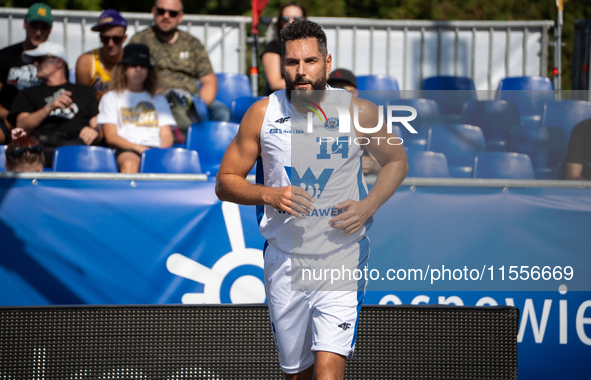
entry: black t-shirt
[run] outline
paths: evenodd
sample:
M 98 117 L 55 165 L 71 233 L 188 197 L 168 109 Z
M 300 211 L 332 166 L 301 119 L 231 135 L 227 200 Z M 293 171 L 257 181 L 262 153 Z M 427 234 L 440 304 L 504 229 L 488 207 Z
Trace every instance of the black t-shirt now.
M 91 87 L 68 83 L 58 86 L 48 86 L 44 84 L 34 88 L 25 89 L 19 93 L 8 115 L 8 119 L 11 124 L 16 125 L 16 119 L 19 113 L 24 112 L 32 113 L 44 107 L 66 90 L 72 92 L 73 103 L 66 109 L 56 109 L 49 114 L 35 130 L 36 134 L 44 146 L 57 146 L 66 145 L 64 140 L 72 140 L 78 138 L 81 129 L 89 125 L 89 120 L 98 114 L 98 103 Z
M 566 162 L 582 164 L 583 166 L 582 176 L 587 180 L 591 180 L 591 119 L 587 119 L 577 124 L 572 131 L 570 137 Z
M 264 52 L 261 54 L 261 58 L 264 54 L 269 53 L 273 53 L 279 55 L 281 58 L 281 42 L 279 39 L 275 39 L 270 42 L 266 44 Z M 269 87 L 267 82 L 265 91 L 267 96 L 271 94 L 272 92 Z
M 9 110 L 18 93 L 24 89 L 40 85 L 42 82 L 37 76 L 37 71 L 35 66 L 31 64 L 26 64 L 22 59 L 21 55 L 24 50 L 22 42 L 6 47 L 0 51 L 0 83 L 2 83 L 2 89 L 0 92 L 0 105 Z

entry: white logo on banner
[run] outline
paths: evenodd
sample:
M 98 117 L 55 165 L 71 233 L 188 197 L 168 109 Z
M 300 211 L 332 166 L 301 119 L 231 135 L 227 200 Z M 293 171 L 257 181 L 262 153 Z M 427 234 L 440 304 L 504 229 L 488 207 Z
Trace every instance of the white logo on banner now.
M 257 266 L 263 269 L 263 252 L 259 249 L 246 248 L 239 207 L 236 203 L 222 202 L 222 211 L 232 251 L 224 255 L 215 263 L 211 269 L 189 258 L 178 253 L 173 254 L 167 259 L 166 266 L 170 273 L 204 284 L 204 293 L 187 293 L 182 296 L 182 304 L 221 304 L 221 288 L 226 276 L 235 269 L 244 266 Z M 260 279 L 253 275 L 243 275 L 235 280 L 230 289 L 230 298 L 232 303 L 265 303 L 265 294 L 264 285 Z

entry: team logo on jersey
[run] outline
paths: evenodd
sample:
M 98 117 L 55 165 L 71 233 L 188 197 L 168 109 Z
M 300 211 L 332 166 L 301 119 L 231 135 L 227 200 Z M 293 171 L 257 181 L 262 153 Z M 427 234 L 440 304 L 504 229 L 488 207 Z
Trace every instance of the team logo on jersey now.
M 341 324 L 336 327 L 342 328 L 345 332 L 349 327 L 350 329 L 351 324 L 345 322 Z
M 339 118 L 333 117 L 327 118 L 326 114 L 322 108 L 318 104 L 308 101 L 303 101 L 311 105 L 305 106 L 317 115 L 320 121 L 325 127 L 328 131 L 336 131 L 339 127 Z M 324 117 L 324 121 L 320 114 L 321 112 Z
M 283 124 L 284 123 L 290 120 L 290 117 L 282 117 L 280 118 L 276 120 L 275 119 L 275 123 Z
M 291 181 L 291 185 L 301 187 L 309 193 L 315 198 L 319 198 L 324 190 L 334 170 L 335 169 L 324 169 L 318 178 L 316 177 L 311 168 L 307 168 L 303 176 L 300 176 L 296 168 L 286 166 L 285 169 Z

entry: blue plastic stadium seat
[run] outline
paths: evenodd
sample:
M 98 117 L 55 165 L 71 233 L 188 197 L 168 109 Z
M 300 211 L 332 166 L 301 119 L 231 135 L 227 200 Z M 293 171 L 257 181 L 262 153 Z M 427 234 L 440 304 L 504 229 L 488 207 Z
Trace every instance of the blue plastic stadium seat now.
M 209 113 L 207 105 L 204 100 L 197 96 L 193 96 L 193 104 L 200 120 L 198 121 L 204 122 L 209 121 Z
M 414 151 L 425 151 L 429 127 L 439 124 L 440 120 L 439 109 L 435 101 L 426 99 L 417 98 L 415 99 L 395 99 L 390 101 L 388 105 L 401 105 L 414 107 L 417 112 L 416 119 L 408 123 L 419 133 L 415 134 L 410 133 L 405 127 L 401 126 L 402 136 L 404 140 L 404 146 L 407 152 Z M 393 111 L 392 116 L 407 116 L 410 114 L 405 111 Z
M 508 144 L 512 129 L 521 125 L 519 113 L 516 104 L 503 100 L 493 100 L 491 101 L 470 101 L 465 103 L 462 114 L 462 123 L 477 126 L 481 128 L 485 136 L 488 151 L 508 151 Z
M 54 154 L 53 163 L 53 171 L 60 172 L 98 172 L 117 173 L 118 171 L 114 154 L 110 148 L 81 145 L 75 145 L 73 146 L 65 146 L 57 148 Z
M 194 150 L 189 150 L 181 148 L 172 148 L 160 149 L 156 148 L 144 151 L 141 157 L 140 173 L 166 173 L 189 174 L 202 174 L 198 152 Z
M 239 125 L 235 123 L 225 122 L 218 122 L 210 121 L 208 122 L 196 123 L 190 126 L 187 135 L 187 149 L 196 150 L 199 154 L 202 172 L 210 176 L 215 176 L 218 170 L 225 151 L 238 131 Z
M 449 169 L 446 157 L 443 153 L 428 151 L 416 151 L 408 153 L 409 172 L 408 172 L 407 177 L 450 177 Z
M 485 152 L 477 156 L 474 160 L 473 178 L 493 178 L 516 179 L 535 179 L 533 167 L 530 159 L 528 155 L 524 154 L 509 152 Z
M 562 166 L 566 157 L 568 142 L 564 130 L 556 127 L 538 126 L 514 128 L 511 139 L 511 151 L 526 154 L 530 157 L 534 168 L 535 177 L 538 179 L 560 179 Z
M 246 75 L 237 73 L 216 73 L 218 89 L 217 92 L 216 99 L 222 102 L 229 108 L 231 107 L 232 100 L 242 96 L 252 96 L 252 91 L 249 79 Z
M 257 97 L 247 96 L 243 96 L 237 98 L 232 101 L 230 109 L 231 116 L 230 118 L 230 122 L 237 123 L 239 124 L 241 122 L 242 118 L 246 112 L 250 107 L 253 104 L 257 101 L 266 98 L 262 96 Z
M 533 125 L 540 125 L 541 123 L 543 109 L 546 102 L 555 100 L 555 95 L 552 83 L 547 77 L 526 76 L 524 77 L 510 77 L 502 79 L 499 83 L 497 94 L 497 99 L 506 100 L 516 104 L 519 111 L 522 125 L 526 126 Z
M 8 145 L 0 145 L 0 171 L 6 171 L 5 164 L 6 158 L 5 153 L 7 146 Z
M 565 100 L 561 101 L 550 101 L 545 104 L 542 115 L 542 125 L 546 126 L 559 127 L 566 133 L 567 141 L 570 137 L 570 133 L 575 125 L 584 120 L 591 119 L 591 102 L 574 100 Z
M 445 76 L 427 77 L 423 83 L 422 90 L 423 98 L 434 100 L 438 104 L 442 123 L 448 123 L 452 124 L 461 122 L 461 117 L 463 105 L 466 101 L 476 100 L 477 98 L 474 82 L 471 78 L 465 77 Z
M 357 76 L 357 88 L 359 91 L 359 97 L 371 101 L 377 105 L 385 106 L 390 100 L 400 98 L 399 86 L 396 78 L 385 75 L 366 75 L 364 76 Z
M 69 82 L 73 84 L 77 83 L 76 82 L 75 68 L 70 68 L 69 71 Z
M 427 141 L 427 150 L 445 154 L 448 164 L 451 177 L 466 178 L 472 177 L 473 163 L 475 157 L 479 154 L 486 151 L 486 145 L 484 136 L 482 130 L 475 126 L 460 124 L 452 124 L 448 125 L 439 125 L 433 126 L 429 129 Z

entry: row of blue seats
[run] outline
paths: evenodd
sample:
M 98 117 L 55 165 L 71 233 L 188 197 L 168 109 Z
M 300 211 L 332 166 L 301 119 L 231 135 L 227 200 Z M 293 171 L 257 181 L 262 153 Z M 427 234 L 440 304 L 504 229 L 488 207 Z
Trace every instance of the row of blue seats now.
M 198 122 L 189 127 L 185 148 L 150 149 L 142 153 L 140 172 L 145 173 L 182 173 L 216 175 L 225 151 L 237 132 L 239 125 L 235 123 L 225 122 Z M 111 149 L 91 146 L 65 146 L 57 149 L 54 155 L 53 166 L 52 170 L 62 172 L 101 172 L 114 173 L 118 172 L 114 154 Z M 6 146 L 0 146 L 0 170 L 5 170 L 5 152 Z
M 525 154 L 506 152 L 486 152 L 478 155 L 474 158 L 471 170 L 471 178 L 535 179 L 534 169 L 530 157 Z M 431 151 L 416 151 L 408 154 L 409 166 L 408 177 L 450 177 L 450 172 L 447 159 L 445 154 Z

